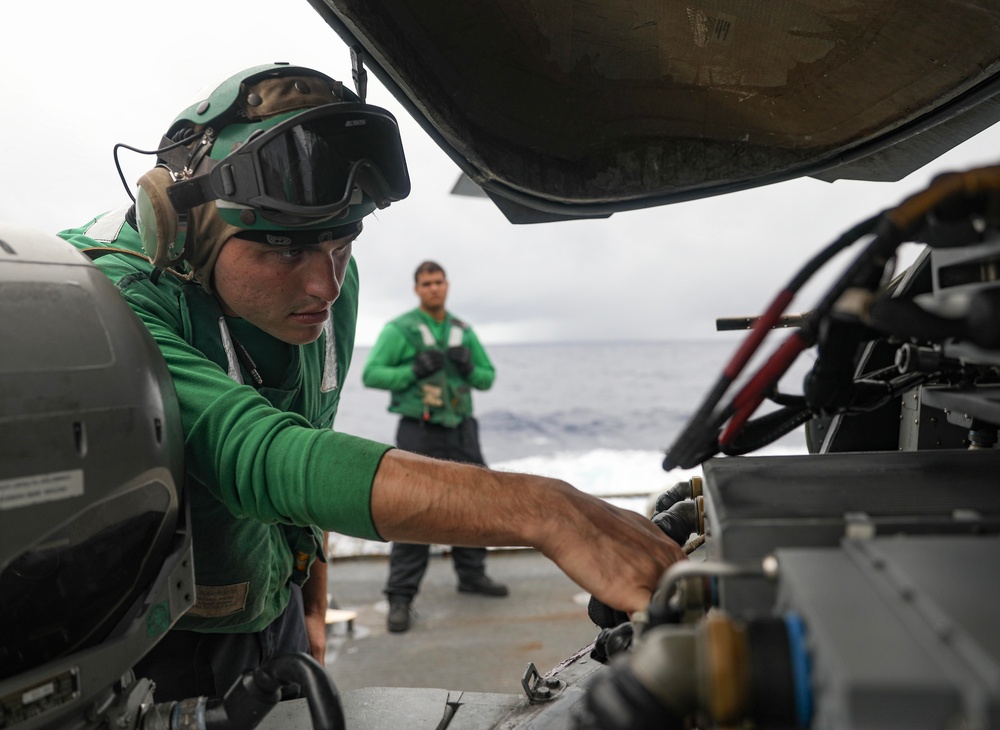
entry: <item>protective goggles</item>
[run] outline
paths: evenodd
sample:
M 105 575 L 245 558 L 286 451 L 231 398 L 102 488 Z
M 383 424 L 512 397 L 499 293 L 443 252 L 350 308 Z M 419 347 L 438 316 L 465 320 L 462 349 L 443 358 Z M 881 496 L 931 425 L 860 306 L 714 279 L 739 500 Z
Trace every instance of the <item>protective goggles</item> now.
M 390 113 L 380 108 L 358 103 L 337 103 L 317 107 L 298 113 L 266 129 L 256 129 L 242 144 L 234 145 L 233 151 L 214 165 L 208 173 L 177 182 L 168 189 L 170 200 L 177 210 L 189 209 L 212 200 L 222 201 L 220 207 L 251 208 L 267 219 L 285 225 L 308 225 L 337 216 L 350 206 L 361 202 L 361 192 L 366 193 L 379 209 L 408 196 L 410 184 L 397 123 Z M 221 143 L 228 129 L 223 129 L 217 144 Z

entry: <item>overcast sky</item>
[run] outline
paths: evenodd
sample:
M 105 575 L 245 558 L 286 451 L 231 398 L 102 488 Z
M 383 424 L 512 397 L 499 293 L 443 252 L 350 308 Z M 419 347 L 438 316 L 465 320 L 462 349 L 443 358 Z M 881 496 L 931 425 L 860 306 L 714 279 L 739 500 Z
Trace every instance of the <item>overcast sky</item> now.
M 606 220 L 514 226 L 486 199 L 449 195 L 460 171 L 370 74 L 368 101 L 389 109 L 399 118 L 412 181 L 411 196 L 370 218 L 355 251 L 363 277 L 358 343 L 371 344 L 386 320 L 415 305 L 411 272 L 423 258 L 437 259 L 447 270 L 451 284 L 449 308 L 472 323 L 485 343 L 723 338 L 714 331 L 716 317 L 756 314 L 807 258 L 851 225 L 920 189 L 938 172 L 996 163 L 1000 158 L 1000 127 L 991 128 L 901 182 L 889 184 L 801 180 L 704 200 L 617 214 Z M 53 232 L 79 224 L 128 200 L 113 164 L 112 147 L 117 142 L 151 150 L 169 123 L 207 82 L 252 65 L 281 60 L 312 67 L 351 83 L 349 50 L 305 0 L 173 0 L 169 2 L 108 0 L 85 3 L 57 0 L 46 3 L 6 3 L 0 13 L 0 105 L 4 180 L 0 221 Z M 147 169 L 152 159 L 122 152 L 130 185 Z M 808 289 L 790 309 L 807 309 L 814 291 Z

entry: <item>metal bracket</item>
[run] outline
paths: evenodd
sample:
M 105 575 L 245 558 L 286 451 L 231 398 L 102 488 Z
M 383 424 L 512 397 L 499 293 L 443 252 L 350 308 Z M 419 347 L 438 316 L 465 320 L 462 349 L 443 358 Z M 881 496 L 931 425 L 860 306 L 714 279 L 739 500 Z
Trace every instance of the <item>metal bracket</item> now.
M 352 74 L 357 93 L 362 103 L 366 102 L 367 82 L 367 72 L 364 67 L 364 50 L 359 46 L 351 46 L 350 51 L 352 66 Z
M 555 698 L 566 687 L 566 683 L 553 677 L 541 677 L 533 663 L 529 663 L 521 679 L 521 684 L 530 703 L 538 703 L 547 702 Z

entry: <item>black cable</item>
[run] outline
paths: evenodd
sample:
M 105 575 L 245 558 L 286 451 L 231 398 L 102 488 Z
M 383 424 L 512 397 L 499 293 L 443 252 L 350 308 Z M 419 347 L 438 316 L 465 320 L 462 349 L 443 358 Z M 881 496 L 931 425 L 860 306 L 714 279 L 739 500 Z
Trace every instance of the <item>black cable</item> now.
M 728 419 L 729 423 L 720 439 L 732 442 L 759 404 L 784 373 L 794 356 L 816 341 L 820 324 L 826 320 L 845 292 L 854 287 L 875 292 L 881 285 L 899 245 L 914 236 L 935 210 L 951 209 L 957 201 L 973 200 L 975 204 L 961 208 L 962 215 L 990 207 L 1000 196 L 1000 167 L 995 166 L 938 176 L 925 190 L 909 197 L 896 206 L 857 224 L 810 261 L 778 296 L 765 315 L 759 319 L 749 337 L 673 446 L 667 452 L 663 465 L 667 471 L 677 466 L 692 467 L 699 463 L 692 458 L 711 450 L 712 431 Z M 787 340 L 732 401 L 716 412 L 715 407 L 736 376 L 762 342 L 766 329 L 781 316 L 777 305 L 787 304 L 795 291 L 838 251 L 869 233 L 876 234 L 804 320 L 799 331 Z
M 197 137 L 198 133 L 192 132 L 192 133 L 169 145 L 153 150 L 144 150 L 122 143 L 116 143 L 113 148 L 113 158 L 118 175 L 131 201 L 135 204 L 136 200 L 124 175 L 120 162 L 118 154 L 118 150 L 122 148 L 143 155 L 157 155 L 184 145 L 188 143 Z
M 812 416 L 810 409 L 804 405 L 786 407 L 747 422 L 737 438 L 728 444 L 721 446 L 722 453 L 728 456 L 738 456 L 753 452 L 777 440 L 810 420 Z
M 878 383 L 883 387 L 879 390 L 873 387 L 866 393 L 859 393 L 857 400 L 842 411 L 846 415 L 870 412 L 882 407 L 891 400 L 910 390 L 917 385 L 927 382 L 936 374 L 915 372 L 903 375 L 884 383 Z M 877 381 L 860 380 L 855 382 L 862 386 L 867 383 L 872 384 Z M 866 402 L 862 399 L 880 394 L 876 399 Z
M 754 328 L 724 370 L 684 429 L 666 453 L 663 464 L 664 470 L 669 471 L 675 467 L 692 468 L 713 454 L 708 452 L 718 453 L 718 431 L 734 411 L 732 402 L 716 412 L 715 408 L 763 341 L 772 321 L 777 321 L 787 305 L 804 284 L 824 265 L 840 252 L 875 230 L 884 216 L 880 213 L 853 226 L 814 256 L 797 272 L 769 306 L 766 314 L 756 321 Z
M 820 269 L 841 251 L 852 245 L 865 236 L 873 233 L 886 212 L 883 211 L 860 222 L 841 234 L 837 239 L 822 250 L 803 266 L 787 285 L 786 289 L 796 292 Z
M 297 653 L 270 658 L 255 670 L 245 672 L 232 686 L 221 701 L 217 699 L 210 700 L 205 707 L 203 727 L 207 730 L 253 730 L 281 700 L 287 699 L 287 690 L 295 690 L 296 695 L 307 699 L 313 728 L 317 730 L 345 730 L 345 720 L 339 694 L 332 680 L 322 665 L 307 653 Z
M 768 396 L 768 400 L 780 406 L 796 406 L 803 407 L 807 406 L 807 402 L 804 396 L 800 395 L 788 394 L 782 393 L 775 391 Z

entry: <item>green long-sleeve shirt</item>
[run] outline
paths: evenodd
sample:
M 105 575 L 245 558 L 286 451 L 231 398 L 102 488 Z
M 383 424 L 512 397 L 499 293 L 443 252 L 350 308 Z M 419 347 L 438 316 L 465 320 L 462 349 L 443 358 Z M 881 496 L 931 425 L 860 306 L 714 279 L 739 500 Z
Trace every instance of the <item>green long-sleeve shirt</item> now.
M 216 300 L 198 285 L 165 272 L 154 282 L 150 263 L 142 256 L 124 253 L 101 255 L 95 262 L 117 286 L 128 304 L 154 337 L 169 367 L 179 402 L 185 441 L 185 465 L 191 480 L 192 530 L 198 603 L 177 627 L 206 631 L 257 631 L 273 621 L 287 605 L 290 580 L 303 581 L 306 575 L 296 574 L 294 552 L 317 546 L 305 538 L 321 529 L 380 541 L 372 519 L 370 503 L 372 483 L 380 460 L 390 446 L 332 431 L 332 427 L 353 348 L 357 310 L 358 275 L 353 261 L 323 337 L 303 347 L 284 344 L 240 319 L 223 317 Z M 109 246 L 142 254 L 141 242 L 121 208 L 59 235 L 81 249 Z M 261 371 L 272 374 L 273 381 L 258 390 L 249 385 L 249 373 L 227 353 L 226 338 L 236 338 L 251 352 Z
M 472 328 L 448 313 L 440 323 L 418 308 L 402 315 L 386 325 L 369 354 L 363 372 L 363 383 L 368 387 L 392 391 L 388 411 L 446 426 L 455 426 L 472 414 L 471 388 L 487 391 L 495 380 L 495 368 Z M 467 375 L 460 374 L 453 363 L 446 358 L 444 369 L 425 378 L 418 379 L 412 368 L 417 353 L 425 349 L 437 349 L 443 352 L 455 344 L 469 348 L 473 367 Z M 428 397 L 427 386 L 441 391 L 434 390 L 434 396 Z

